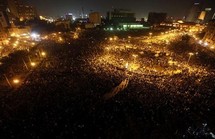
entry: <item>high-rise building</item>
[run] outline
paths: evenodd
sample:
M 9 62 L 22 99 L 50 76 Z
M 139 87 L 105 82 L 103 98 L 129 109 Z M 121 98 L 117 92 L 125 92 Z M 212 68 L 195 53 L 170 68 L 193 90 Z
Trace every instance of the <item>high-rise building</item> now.
M 202 1 L 194 3 L 191 8 L 186 18 L 187 23 L 188 22 L 203 23 L 207 23 L 214 18 L 213 17 L 213 16 L 215 12 L 215 6 L 210 3 L 210 1 L 206 1 L 202 0 Z
M 100 25 L 101 23 L 101 16 L 99 12 L 93 12 L 89 14 L 89 19 L 90 23 L 94 24 L 95 25 Z
M 6 11 L 7 7 L 7 1 L 5 0 L 0 0 L 0 11 Z
M 19 18 L 18 9 L 17 10 L 18 0 L 7 0 L 7 6 L 9 10 L 10 14 L 17 18 Z
M 148 23 L 153 24 L 159 24 L 166 21 L 167 17 L 167 13 L 162 13 L 150 12 L 148 15 L 148 21 L 147 19 Z
M 136 21 L 135 15 L 136 14 L 130 11 L 131 10 L 119 9 L 114 9 L 114 10 L 107 13 L 107 20 L 112 23 L 114 24 L 125 23 L 131 23 Z
M 5 28 L 10 26 L 9 20 L 7 15 L 6 12 L 2 11 L 0 11 L 0 23 L 2 28 Z
M 20 20 L 31 19 L 32 19 L 38 16 L 35 8 L 34 7 L 29 5 L 25 3 L 21 0 L 1 0 L 0 3 L 0 11 L 6 11 L 8 12 L 8 16 L 11 18 L 19 18 Z
M 206 15 L 205 16 L 204 22 L 208 22 L 213 19 L 214 9 L 212 8 L 205 8 Z
M 7 32 L 6 28 L 10 26 L 9 22 L 8 17 L 5 11 L 0 11 L 0 45 L 3 45 L 5 40 L 7 36 Z
M 200 14 L 202 10 L 201 9 L 201 4 L 199 3 L 194 3 L 191 8 L 186 18 L 186 21 L 189 22 L 197 22 Z
M 38 16 L 34 7 L 33 6 L 23 5 L 19 5 L 18 7 L 18 11 L 19 17 L 21 21 L 27 19 L 25 20 L 33 19 L 37 17 L 38 17 Z

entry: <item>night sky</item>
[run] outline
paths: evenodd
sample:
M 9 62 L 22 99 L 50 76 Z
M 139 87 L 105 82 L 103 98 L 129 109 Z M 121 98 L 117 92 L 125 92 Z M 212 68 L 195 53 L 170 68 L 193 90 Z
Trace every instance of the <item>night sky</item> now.
M 105 16 L 107 11 L 112 9 L 110 8 L 116 8 L 129 9 L 136 13 L 136 17 L 139 18 L 143 17 L 147 17 L 148 13 L 152 11 L 157 12 L 167 12 L 169 16 L 173 16 L 179 18 L 181 18 L 186 15 L 189 9 L 193 2 L 198 0 L 25 0 L 29 3 L 35 6 L 36 6 L 37 10 L 40 15 L 53 16 L 55 17 L 63 15 L 69 12 L 75 14 L 76 16 L 81 14 L 81 10 L 83 6 L 84 11 L 87 15 L 91 10 L 100 12 Z M 215 7 L 215 0 L 203 0 L 208 2 L 209 4 L 207 5 L 214 5 Z

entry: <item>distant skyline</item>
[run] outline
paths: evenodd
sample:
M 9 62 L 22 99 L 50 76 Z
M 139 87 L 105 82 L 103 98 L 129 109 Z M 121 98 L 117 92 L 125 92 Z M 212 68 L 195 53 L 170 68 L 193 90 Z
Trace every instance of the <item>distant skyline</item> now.
M 67 13 L 72 13 L 77 16 L 81 14 L 82 10 L 81 10 L 83 6 L 84 11 L 85 15 L 91 11 L 96 11 L 101 12 L 102 16 L 106 16 L 106 12 L 112 9 L 113 8 L 130 9 L 131 11 L 136 13 L 136 17 L 139 18 L 147 18 L 149 12 L 164 12 L 168 13 L 168 16 L 172 16 L 178 18 L 183 18 L 183 16 L 186 16 L 190 8 L 194 2 L 198 2 L 198 0 L 60 0 L 56 1 L 52 0 L 24 0 L 31 4 L 35 6 L 36 6 L 37 10 L 40 15 L 43 15 L 55 17 L 61 16 Z M 215 8 L 215 0 L 204 0 L 202 1 L 207 2 L 207 5 L 212 6 Z

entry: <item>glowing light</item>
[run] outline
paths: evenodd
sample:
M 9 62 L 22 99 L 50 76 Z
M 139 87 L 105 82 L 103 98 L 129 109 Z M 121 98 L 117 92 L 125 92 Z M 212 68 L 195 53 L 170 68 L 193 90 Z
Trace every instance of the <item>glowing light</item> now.
M 192 56 L 195 54 L 191 52 L 190 51 L 189 55 Z
M 131 55 L 135 58 L 137 58 L 139 56 L 136 54 Z
M 41 54 L 44 58 L 46 55 L 46 53 L 45 52 L 41 52 Z
M 206 42 L 205 41 L 204 46 L 208 46 L 208 43 Z
M 33 40 L 37 40 L 37 42 L 40 38 L 40 35 L 36 33 L 33 33 L 30 35 Z
M 125 65 L 125 68 L 128 69 L 129 63 L 128 65 L 128 61 Z
M 59 41 L 63 41 L 64 40 L 60 37 L 59 36 Z
M 152 36 L 152 33 L 150 31 L 149 35 Z
M 20 80 L 18 79 L 13 79 L 13 83 L 15 84 L 19 84 L 20 82 Z
M 36 63 L 35 62 L 31 62 L 31 66 L 34 67 L 36 66 Z
M 39 37 L 39 34 L 33 33 L 31 35 L 32 38 L 36 38 Z

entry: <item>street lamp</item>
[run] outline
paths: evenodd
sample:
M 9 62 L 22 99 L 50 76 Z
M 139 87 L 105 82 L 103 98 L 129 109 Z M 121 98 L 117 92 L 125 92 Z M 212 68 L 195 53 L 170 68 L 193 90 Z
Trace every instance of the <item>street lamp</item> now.
M 209 45 L 208 44 L 206 41 L 204 44 L 205 47 Z
M 187 64 L 188 62 L 189 64 L 189 62 L 191 58 L 194 54 L 195 53 L 189 53 L 189 56 Z
M 46 53 L 45 52 L 41 52 L 41 56 L 45 57 L 46 55 Z
M 13 83 L 15 84 L 19 84 L 20 82 L 20 80 L 18 79 L 13 79 Z
M 151 39 L 152 33 L 150 32 L 149 34 Z
M 34 62 L 32 62 L 30 63 L 32 67 L 35 67 L 36 65 L 36 63 Z

